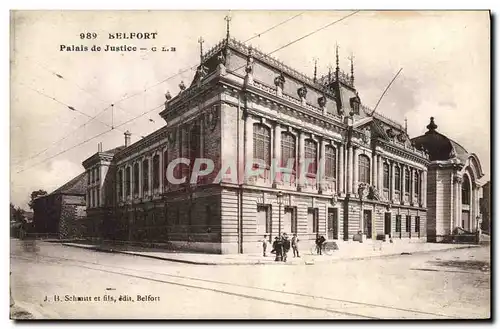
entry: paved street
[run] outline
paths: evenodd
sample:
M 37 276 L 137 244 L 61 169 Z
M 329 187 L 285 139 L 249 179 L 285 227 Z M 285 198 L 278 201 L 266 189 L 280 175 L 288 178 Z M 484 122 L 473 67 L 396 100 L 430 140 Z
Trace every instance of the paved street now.
M 410 319 L 485 318 L 490 317 L 490 247 L 453 250 L 366 260 L 348 260 L 330 263 L 286 265 L 232 266 L 191 265 L 128 255 L 100 252 L 55 244 L 39 242 L 37 252 L 27 249 L 17 240 L 11 240 L 12 293 L 17 305 L 28 309 L 35 317 L 77 319 L 97 319 L 108 318 L 131 319 L 136 318 L 157 319 L 200 318 L 259 318 Z M 119 301 L 119 296 L 129 296 L 132 300 Z M 143 296 L 139 301 L 137 295 Z

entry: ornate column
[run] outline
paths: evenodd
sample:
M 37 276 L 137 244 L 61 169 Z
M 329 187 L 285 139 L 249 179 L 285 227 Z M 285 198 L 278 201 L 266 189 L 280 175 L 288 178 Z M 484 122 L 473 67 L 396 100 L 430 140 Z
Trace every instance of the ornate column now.
M 353 174 L 352 189 L 353 193 L 357 193 L 357 189 L 359 185 L 359 167 L 358 169 L 359 148 L 355 148 L 353 151 Z
M 422 173 L 422 198 L 422 207 L 427 207 L 426 201 L 427 199 L 427 170 L 423 170 Z
M 275 163 L 277 166 L 281 166 L 281 129 L 280 124 L 276 121 L 274 128 L 274 158 L 271 163 Z M 279 181 L 278 176 L 276 172 L 274 174 L 274 179 L 273 183 L 278 185 Z
M 159 180 L 159 185 L 158 189 L 160 194 L 164 192 L 163 191 L 164 179 L 163 180 L 164 175 L 165 175 L 163 166 L 164 160 L 164 156 L 163 156 L 165 149 L 163 148 L 162 147 L 159 151 L 159 170 L 158 174 Z
M 341 144 L 338 148 L 339 152 L 338 150 L 339 155 L 338 157 L 339 161 L 338 168 L 338 183 L 337 187 L 338 193 L 345 193 L 344 182 L 344 177 L 345 173 L 344 168 L 344 146 L 345 145 Z
M 395 199 L 395 162 L 393 161 L 391 161 L 390 172 L 391 177 L 390 182 L 390 194 L 389 198 L 392 203 Z
M 346 168 L 347 174 L 347 182 L 346 184 L 347 188 L 347 192 L 348 194 L 352 194 L 353 178 L 353 160 L 352 162 L 353 156 L 353 149 L 352 145 L 348 144 L 347 157 L 347 164 Z
M 377 166 L 378 170 L 377 175 L 378 173 L 377 187 L 380 196 L 383 196 L 383 160 L 381 155 L 379 154 L 377 157 Z
M 245 125 L 244 140 L 245 146 L 244 144 L 245 164 L 244 168 L 245 172 L 244 176 L 245 178 L 245 182 L 248 183 L 248 179 L 247 170 L 251 170 L 253 163 L 253 128 L 254 120 L 251 115 L 247 114 L 245 120 Z
M 377 155 L 374 151 L 371 156 L 370 164 L 371 170 L 371 185 L 375 186 L 376 188 L 377 184 L 377 172 L 378 174 L 377 167 Z
M 453 190 L 454 198 L 453 196 L 454 218 L 454 224 L 451 228 L 452 231 L 454 227 L 459 226 L 461 227 L 461 204 L 459 204 L 460 200 L 459 199 L 459 192 L 461 196 L 461 191 L 459 191 L 459 185 L 459 181 L 461 178 L 455 174 L 453 177 Z

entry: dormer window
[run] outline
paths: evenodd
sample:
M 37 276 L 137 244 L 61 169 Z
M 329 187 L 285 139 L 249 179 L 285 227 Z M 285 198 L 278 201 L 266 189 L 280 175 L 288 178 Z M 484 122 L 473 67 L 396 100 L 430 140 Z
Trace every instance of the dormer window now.
M 352 97 L 350 100 L 350 104 L 351 110 L 355 115 L 359 115 L 360 101 L 359 97 L 355 96 L 357 97 Z

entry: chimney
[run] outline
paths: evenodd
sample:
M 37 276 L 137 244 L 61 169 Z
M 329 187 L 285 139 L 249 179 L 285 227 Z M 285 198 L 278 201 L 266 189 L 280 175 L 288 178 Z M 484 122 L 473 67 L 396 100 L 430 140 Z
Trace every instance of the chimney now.
M 125 137 L 125 147 L 131 146 L 130 145 L 131 139 L 130 135 L 131 137 L 131 133 L 128 130 L 124 133 Z

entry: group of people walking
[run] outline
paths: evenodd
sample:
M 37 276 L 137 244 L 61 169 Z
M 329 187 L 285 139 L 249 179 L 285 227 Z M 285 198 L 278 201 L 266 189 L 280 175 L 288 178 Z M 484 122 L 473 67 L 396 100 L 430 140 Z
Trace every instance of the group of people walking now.
M 299 248 L 299 239 L 297 234 L 293 234 L 293 236 L 290 240 L 286 232 L 280 236 L 276 236 L 272 246 L 271 254 L 275 254 L 275 261 L 280 261 L 287 262 L 287 255 L 291 247 L 293 251 L 293 257 L 300 257 Z M 317 254 L 321 255 L 322 253 L 323 246 L 326 240 L 323 236 L 318 236 L 315 241 Z M 267 255 L 267 248 L 269 243 L 266 235 L 264 235 L 264 239 L 262 240 L 263 256 L 266 257 Z
M 290 240 L 286 233 L 284 233 L 280 236 L 276 236 L 272 246 L 271 254 L 275 254 L 275 261 L 280 261 L 287 262 L 287 255 L 291 247 L 293 251 L 293 257 L 300 257 L 299 250 L 299 239 L 297 234 L 293 234 L 293 236 Z M 268 244 L 267 235 L 265 235 L 262 241 L 263 245 L 263 256 L 266 257 L 267 255 L 266 253 Z

